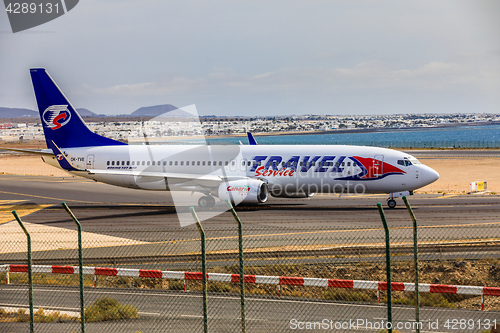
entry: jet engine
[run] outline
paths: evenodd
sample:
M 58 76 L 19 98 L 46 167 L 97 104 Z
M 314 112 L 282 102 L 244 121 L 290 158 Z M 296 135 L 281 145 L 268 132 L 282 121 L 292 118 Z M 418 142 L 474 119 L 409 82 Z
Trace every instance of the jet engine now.
M 267 183 L 257 179 L 243 179 L 224 182 L 219 186 L 216 196 L 218 196 L 220 200 L 230 199 L 234 204 L 245 203 L 263 203 L 267 201 L 269 192 Z

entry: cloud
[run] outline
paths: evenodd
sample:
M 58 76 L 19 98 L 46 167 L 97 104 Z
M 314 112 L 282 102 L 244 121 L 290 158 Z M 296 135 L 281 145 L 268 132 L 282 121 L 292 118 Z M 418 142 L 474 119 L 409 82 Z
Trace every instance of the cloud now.
M 460 64 L 434 61 L 415 68 L 391 68 L 390 64 L 377 60 L 360 63 L 354 67 L 329 69 L 321 68 L 283 68 L 275 71 L 249 75 L 239 75 L 230 69 L 217 68 L 205 77 L 192 78 L 179 76 L 171 77 L 162 77 L 159 81 L 125 85 L 119 85 L 103 88 L 94 88 L 86 86 L 92 93 L 116 97 L 123 96 L 150 96 L 193 95 L 221 91 L 242 94 L 288 91 L 299 91 L 310 90 L 327 91 L 333 89 L 370 89 L 375 90 L 388 89 L 449 90 L 463 88 L 477 90 L 484 86 L 499 85 L 498 76 L 493 74 L 489 71 L 475 70 L 469 66 Z

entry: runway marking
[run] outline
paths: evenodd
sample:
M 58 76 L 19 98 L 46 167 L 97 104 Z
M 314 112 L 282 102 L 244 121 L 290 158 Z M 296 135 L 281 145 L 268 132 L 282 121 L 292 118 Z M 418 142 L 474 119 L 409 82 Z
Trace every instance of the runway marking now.
M 307 231 L 303 232 L 282 233 L 266 234 L 262 234 L 244 235 L 243 238 L 256 237 L 282 236 L 307 234 L 328 233 L 356 232 L 363 231 L 372 231 L 383 230 L 383 228 L 370 228 L 368 229 L 354 229 L 332 230 Z M 474 226 L 493 225 L 500 224 L 500 222 L 487 222 L 489 223 L 465 224 L 451 225 L 429 226 L 419 226 L 420 229 L 431 228 L 446 228 L 460 226 L 460 227 L 467 226 Z M 199 241 L 199 239 L 187 239 L 183 240 L 175 240 L 154 242 L 150 242 L 147 244 L 164 244 L 169 243 L 184 242 Z M 234 239 L 238 238 L 238 236 L 227 236 L 225 237 L 221 237 L 207 238 L 207 240 Z M 413 229 L 413 227 L 397 227 L 389 229 L 396 230 Z
M 462 194 L 449 194 L 451 195 L 446 195 L 439 197 L 436 198 L 438 199 L 449 198 L 459 196 Z
M 102 204 L 102 202 L 87 201 L 81 200 L 66 199 L 42 196 L 28 194 L 9 192 L 4 191 L 0 191 L 0 193 L 7 194 L 22 196 L 32 197 L 46 199 L 62 201 L 69 202 L 83 203 L 98 204 Z M 124 206 L 150 206 L 166 208 L 167 207 L 174 207 L 174 205 L 149 204 L 141 203 L 112 203 L 113 205 Z M 14 200 L 9 200 L 12 201 Z
M 0 191 L 0 193 L 7 194 L 22 196 L 32 197 L 39 198 L 54 200 L 63 201 L 75 202 L 88 203 L 98 203 L 96 202 L 79 200 L 71 200 L 59 198 L 50 197 L 34 195 L 29 194 L 17 193 L 12 192 Z
M 18 203 L 25 202 L 21 200 L 16 202 L 12 202 L 8 204 L 4 204 L 0 203 L 0 224 L 6 223 L 14 220 L 14 217 L 11 212 L 15 209 L 18 214 L 21 217 L 31 214 L 35 212 L 46 208 L 53 205 L 50 204 L 40 205 L 30 203 L 21 205 Z

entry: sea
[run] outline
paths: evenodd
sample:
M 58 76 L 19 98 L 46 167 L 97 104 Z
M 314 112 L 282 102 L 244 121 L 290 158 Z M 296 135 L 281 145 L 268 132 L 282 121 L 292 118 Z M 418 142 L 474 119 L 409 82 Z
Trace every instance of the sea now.
M 295 144 L 306 145 L 361 145 L 385 147 L 422 148 L 500 148 L 500 125 L 477 125 L 475 126 L 464 126 L 448 128 L 427 128 L 386 130 L 379 132 L 338 133 L 316 134 L 272 135 L 254 136 L 259 144 L 274 145 L 291 145 Z M 207 137 L 207 144 L 239 144 L 240 140 L 244 145 L 248 143 L 247 137 L 235 137 L 213 138 Z

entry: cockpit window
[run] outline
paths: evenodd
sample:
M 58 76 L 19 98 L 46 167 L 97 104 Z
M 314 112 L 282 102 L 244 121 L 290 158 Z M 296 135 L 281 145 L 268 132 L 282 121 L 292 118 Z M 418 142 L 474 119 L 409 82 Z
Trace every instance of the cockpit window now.
M 399 160 L 398 159 L 397 164 L 404 166 L 419 165 L 421 164 L 416 158 L 412 157 L 403 157 L 403 160 Z

